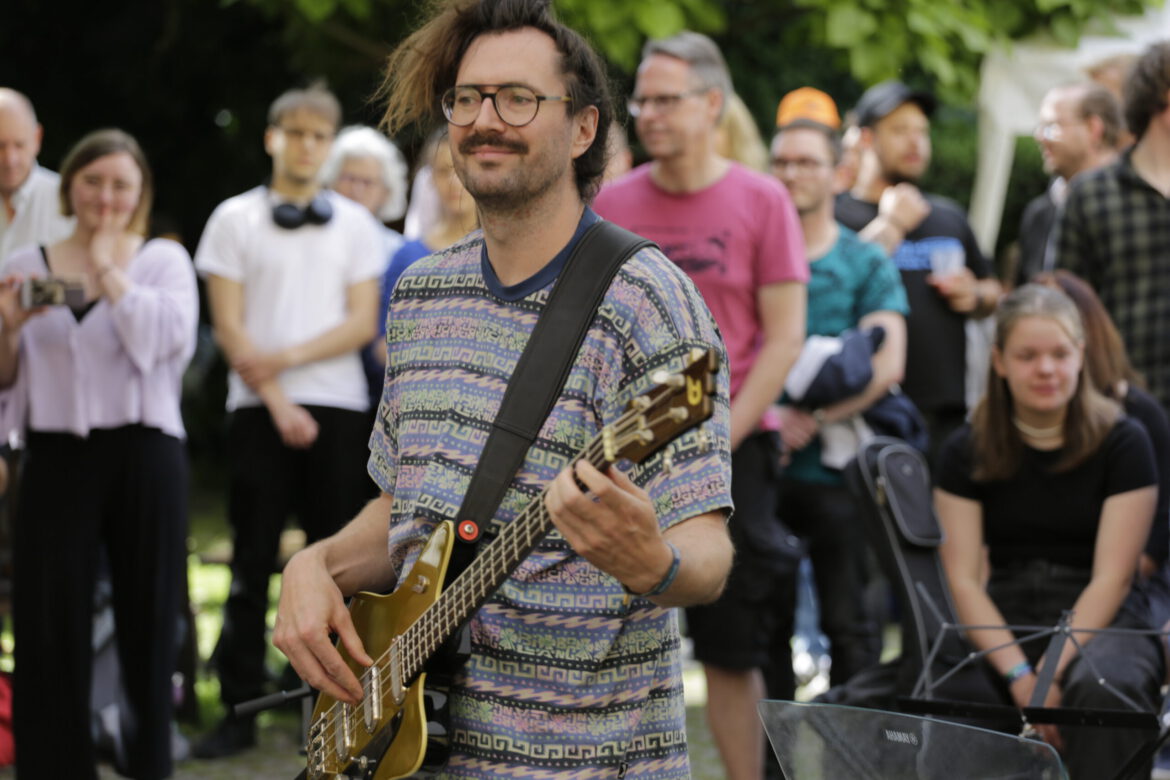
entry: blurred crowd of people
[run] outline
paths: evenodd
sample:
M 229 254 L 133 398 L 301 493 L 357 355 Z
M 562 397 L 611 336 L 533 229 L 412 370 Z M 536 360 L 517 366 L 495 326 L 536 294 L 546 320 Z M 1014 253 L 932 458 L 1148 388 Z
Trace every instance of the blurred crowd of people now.
M 894 80 L 871 86 L 844 117 L 830 94 L 808 85 L 782 96 L 768 141 L 738 96 L 719 48 L 706 36 L 688 32 L 647 43 L 626 108 L 645 161 L 637 167 L 619 124 L 604 138 L 611 164 L 593 211 L 652 240 L 694 283 L 719 326 L 730 363 L 734 567 L 719 601 L 686 609 L 686 629 L 706 678 L 708 718 L 728 779 L 759 780 L 772 770 L 755 702 L 797 695 L 791 652 L 802 572 L 810 573 L 833 687 L 880 662 L 883 614 L 876 608 L 859 498 L 846 488 L 841 471 L 862 442 L 876 434 L 900 436 L 925 450 L 937 481 L 935 509 L 945 534 L 940 556 L 963 624 L 1050 625 L 1070 608 L 1075 629 L 1162 627 L 1170 618 L 1170 45 L 1157 43 L 1133 59 L 1119 89 L 1086 80 L 1054 86 L 1041 103 L 1035 136 L 1052 183 L 1026 207 L 1010 267 L 999 276 L 954 198 L 918 187 L 930 164 L 935 96 Z M 16 759 L 18 771 L 32 778 L 51 754 L 60 777 L 96 777 L 90 710 L 94 582 L 111 582 L 125 697 L 117 771 L 133 778 L 162 778 L 172 774 L 173 685 L 184 597 L 188 494 L 181 378 L 195 348 L 201 279 L 216 340 L 229 366 L 227 519 L 232 535 L 231 586 L 213 662 L 228 715 L 191 747 L 199 759 L 232 755 L 256 744 L 256 718 L 232 714 L 233 706 L 268 694 L 268 589 L 285 523 L 295 517 L 310 544 L 336 532 L 379 492 L 366 471 L 386 367 L 386 317 L 397 280 L 411 265 L 476 231 L 479 217 L 443 129 L 426 140 L 412 174 L 402 152 L 378 129 L 342 125 L 343 108 L 324 86 L 285 91 L 271 105 L 263 143 L 273 164 L 266 182 L 225 200 L 210 215 L 195 252 L 149 231 L 154 182 L 145 152 L 121 129 L 97 130 L 74 144 L 57 174 L 37 164 L 42 131 L 28 96 L 0 87 L 0 431 L 23 450 L 19 502 L 13 509 Z M 1156 636 L 1085 633 L 1058 658 L 1046 658 L 1044 644 L 1012 645 L 1009 630 L 987 629 L 967 634 L 1001 682 L 1001 701 L 1027 705 L 1041 669 L 1056 665 L 1048 705 L 1107 708 L 1117 702 L 1092 678 L 1091 669 L 1119 670 L 1110 683 L 1149 711 L 1160 711 L 1165 662 Z M 1045 726 L 1041 736 L 1062 750 L 1074 778 L 1103 778 L 1151 735 L 1137 729 L 1091 729 L 1073 736 Z M 813 392 L 813 381 L 828 356 L 849 353 L 858 382 Z

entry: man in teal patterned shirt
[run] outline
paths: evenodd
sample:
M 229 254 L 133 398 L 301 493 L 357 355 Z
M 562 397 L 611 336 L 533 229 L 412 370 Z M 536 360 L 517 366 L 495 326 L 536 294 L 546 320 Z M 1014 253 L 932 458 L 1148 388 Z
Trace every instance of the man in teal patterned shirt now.
M 785 96 L 778 109 L 779 130 L 771 143 L 771 169 L 790 191 L 799 214 L 811 265 L 806 335 L 836 337 L 848 330 L 881 327 L 886 336 L 871 360 L 872 378 L 860 393 L 819 408 L 785 401 L 779 408 L 781 434 L 789 462 L 781 481 L 780 516 L 806 543 L 813 567 L 820 612 L 820 627 L 831 643 L 831 684 L 842 684 L 855 673 L 879 660 L 881 645 L 877 625 L 865 611 L 863 600 L 865 538 L 858 506 L 844 482 L 840 468 L 856 448 L 846 446 L 836 462 L 826 454 L 823 442 L 832 440 L 833 432 L 854 427 L 861 415 L 901 380 L 905 364 L 907 297 L 897 269 L 879 245 L 865 241 L 834 218 L 835 172 L 840 159 L 839 118 L 834 101 L 824 93 L 806 86 Z M 769 697 L 791 699 L 796 691 L 786 653 L 769 675 Z M 773 647 L 788 648 L 793 626 L 793 600 L 777 605 L 782 620 Z
M 727 374 L 721 369 L 707 448 L 693 431 L 676 442 L 672 469 L 655 458 L 632 470 L 567 467 L 574 452 L 622 413 L 628 401 L 650 387 L 655 369 L 679 369 L 693 347 L 723 349 L 712 319 L 690 280 L 655 249 L 644 249 L 622 267 L 605 296 L 559 399 L 495 515 L 495 530 L 502 533 L 546 482 L 552 482 L 545 503 L 555 527 L 471 620 L 471 656 L 453 683 L 451 706 L 451 753 L 443 777 L 689 777 L 675 606 L 714 600 L 724 584 L 732 553 L 725 526 L 730 509 Z M 308 683 L 345 703 L 361 699 L 361 687 L 328 640 L 334 631 L 354 659 L 369 661 L 342 602 L 357 590 L 390 590 L 417 558 L 427 534 L 457 509 L 517 358 L 573 245 L 597 216 L 587 206 L 605 170 L 605 139 L 612 117 L 603 68 L 581 37 L 553 20 L 547 2 L 460 1 L 443 9 L 399 48 L 389 62 L 387 125 L 393 129 L 444 108 L 456 170 L 475 200 L 483 230 L 413 265 L 399 280 L 389 313 L 387 379 L 371 444 L 370 473 L 383 491 L 344 531 L 294 556 L 285 571 L 275 641 Z

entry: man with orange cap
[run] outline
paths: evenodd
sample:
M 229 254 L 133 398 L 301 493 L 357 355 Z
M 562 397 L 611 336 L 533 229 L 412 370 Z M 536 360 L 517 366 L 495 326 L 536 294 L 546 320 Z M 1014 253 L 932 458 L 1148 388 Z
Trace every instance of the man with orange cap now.
M 817 89 L 805 86 L 784 96 L 777 113 L 778 130 L 771 143 L 771 171 L 789 190 L 800 219 L 810 266 L 806 336 L 811 337 L 838 337 L 848 330 L 882 329 L 885 337 L 870 359 L 871 380 L 857 393 L 853 387 L 823 406 L 813 406 L 786 395 L 779 406 L 780 432 L 789 461 L 781 479 L 779 515 L 805 541 L 812 563 L 820 610 L 820 627 L 831 642 L 831 684 L 843 683 L 856 672 L 877 661 L 881 651 L 878 629 L 865 613 L 863 601 L 864 540 L 858 509 L 842 478 L 841 461 L 855 454 L 857 440 L 839 437 L 864 425 L 863 413 L 901 381 L 905 360 L 907 299 L 897 270 L 880 247 L 864 240 L 834 218 L 834 200 L 841 149 L 838 109 L 831 97 Z M 794 692 L 791 668 L 784 657 L 769 680 L 770 697 L 791 699 Z M 775 647 L 785 648 L 792 634 L 793 600 L 779 604 L 780 624 Z

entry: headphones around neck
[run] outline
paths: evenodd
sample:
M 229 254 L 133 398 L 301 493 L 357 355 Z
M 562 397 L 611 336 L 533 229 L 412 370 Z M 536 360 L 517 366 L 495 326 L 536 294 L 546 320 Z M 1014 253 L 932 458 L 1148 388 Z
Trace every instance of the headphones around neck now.
M 314 225 L 323 225 L 329 222 L 333 215 L 333 208 L 325 196 L 318 193 L 304 208 L 292 203 L 281 203 L 274 206 L 272 210 L 272 218 L 276 225 L 282 228 L 292 230 L 299 228 L 307 224 Z

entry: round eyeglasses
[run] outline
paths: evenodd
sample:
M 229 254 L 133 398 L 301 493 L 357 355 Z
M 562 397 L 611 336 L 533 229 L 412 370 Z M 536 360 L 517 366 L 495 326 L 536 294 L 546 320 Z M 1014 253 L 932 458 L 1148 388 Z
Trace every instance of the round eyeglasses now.
M 1038 123 L 1033 132 L 1034 137 L 1038 140 L 1053 142 L 1059 142 L 1063 136 L 1063 124 L 1059 121 L 1048 121 Z
M 441 97 L 441 108 L 449 123 L 459 127 L 465 127 L 474 123 L 479 114 L 483 101 L 490 97 L 496 113 L 503 122 L 514 127 L 522 127 L 535 120 L 541 101 L 571 102 L 571 97 L 565 96 L 540 95 L 528 87 L 517 85 L 480 85 L 458 85 L 447 90 Z
M 805 157 L 791 158 L 773 157 L 770 162 L 773 173 L 778 175 L 783 174 L 790 168 L 798 175 L 811 175 L 832 164 L 831 163 L 813 158 Z
M 698 88 L 679 93 L 648 96 L 634 96 L 629 98 L 627 102 L 627 110 L 631 117 L 638 118 L 648 107 L 652 107 L 658 114 L 665 114 L 673 112 L 685 98 L 705 94 L 710 88 Z

